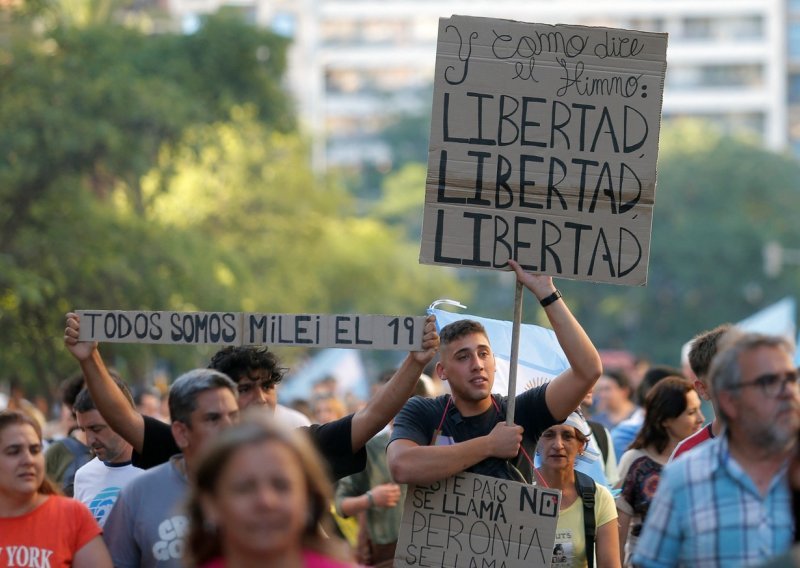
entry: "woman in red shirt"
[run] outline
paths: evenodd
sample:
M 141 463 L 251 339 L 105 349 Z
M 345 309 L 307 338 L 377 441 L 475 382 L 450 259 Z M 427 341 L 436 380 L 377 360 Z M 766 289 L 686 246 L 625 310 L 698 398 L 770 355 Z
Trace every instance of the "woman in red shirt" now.
M 39 566 L 89 568 L 111 568 L 112 564 L 108 551 L 100 535 L 101 530 L 89 511 L 82 503 L 59 495 L 46 477 L 41 431 L 37 422 L 22 412 L 4 409 L 0 414 L 0 566 Z

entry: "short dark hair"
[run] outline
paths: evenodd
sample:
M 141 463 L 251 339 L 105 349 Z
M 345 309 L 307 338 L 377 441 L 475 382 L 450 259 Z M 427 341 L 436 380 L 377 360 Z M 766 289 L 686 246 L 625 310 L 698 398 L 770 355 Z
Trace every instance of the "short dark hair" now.
M 688 356 L 690 366 L 696 377 L 704 383 L 713 359 L 717 352 L 719 339 L 731 328 L 731 324 L 725 323 L 714 328 L 714 329 L 703 332 L 693 338 Z
M 648 394 L 653 387 L 666 377 L 675 376 L 685 378 L 680 369 L 665 365 L 652 365 L 645 373 L 636 393 L 636 403 L 640 406 L 644 406 Z
M 627 398 L 632 398 L 633 394 L 629 377 L 622 369 L 616 368 L 608 369 L 603 371 L 602 375 L 614 381 L 620 389 L 627 389 L 629 393 Z
M 170 387 L 168 401 L 171 422 L 179 422 L 191 426 L 191 414 L 197 407 L 197 399 L 200 393 L 211 390 L 220 389 L 228 389 L 236 399 L 238 395 L 234 382 L 227 375 L 213 369 L 195 369 L 185 373 L 177 378 Z
M 66 406 L 71 408 L 74 406 L 77 396 L 84 387 L 85 381 L 82 372 L 77 372 L 62 381 L 60 385 L 61 402 Z
M 162 395 L 160 391 L 156 388 L 152 386 L 138 386 L 133 388 L 133 398 L 134 404 L 138 406 L 142 403 L 143 398 L 148 395 L 152 396 L 160 400 L 162 399 Z
M 92 410 L 96 410 L 96 406 L 87 387 L 84 387 L 79 393 L 75 400 L 73 411 L 76 413 L 81 413 L 88 412 Z M 127 385 L 120 379 L 114 378 L 114 382 L 122 392 L 132 408 L 135 408 L 134 402 L 130 391 Z
M 268 350 L 267 346 L 228 346 L 217 352 L 212 358 L 208 367 L 223 373 L 237 383 L 251 371 L 263 370 L 268 371 L 272 385 L 278 384 L 282 379 L 287 369 L 282 367 L 276 355 Z
M 466 336 L 474 334 L 482 334 L 488 338 L 488 335 L 483 325 L 477 321 L 465 319 L 453 322 L 443 327 L 439 333 L 441 346 L 445 346 L 451 342 Z

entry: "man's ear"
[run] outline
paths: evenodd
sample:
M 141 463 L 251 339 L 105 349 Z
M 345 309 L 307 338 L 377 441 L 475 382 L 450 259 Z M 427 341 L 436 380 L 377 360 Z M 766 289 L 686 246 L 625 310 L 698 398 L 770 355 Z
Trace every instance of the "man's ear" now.
M 441 362 L 440 361 L 436 363 L 435 369 L 437 376 L 442 380 L 446 382 L 447 378 L 444 373 L 444 368 Z
M 736 395 L 728 391 L 723 391 L 717 394 L 717 403 L 720 413 L 725 415 L 730 420 L 735 420 L 738 416 L 738 411 L 737 406 L 735 403 Z
M 188 425 L 178 421 L 174 421 L 171 425 L 171 431 L 178 447 L 182 450 L 189 446 L 189 433 L 190 429 Z
M 710 394 L 708 390 L 703 383 L 703 382 L 698 379 L 694 379 L 694 387 L 698 394 L 702 399 L 707 401 L 710 400 Z

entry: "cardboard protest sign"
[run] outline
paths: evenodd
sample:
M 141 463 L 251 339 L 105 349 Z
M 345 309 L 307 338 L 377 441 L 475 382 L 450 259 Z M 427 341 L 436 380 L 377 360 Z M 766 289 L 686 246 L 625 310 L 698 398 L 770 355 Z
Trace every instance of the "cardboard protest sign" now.
M 123 343 L 257 345 L 279 345 L 373 349 L 380 350 L 421 350 L 425 316 L 284 314 L 221 312 L 127 311 L 83 310 L 77 312 L 81 319 L 80 340 Z
M 526 270 L 574 279 L 633 285 L 646 284 L 656 180 L 656 166 L 668 35 L 598 27 L 534 24 L 496 19 L 455 16 L 440 20 L 420 263 L 507 270 L 507 260 L 514 257 Z
M 549 567 L 552 557 L 561 495 L 560 491 L 469 473 L 461 473 L 448 479 L 425 486 L 411 486 L 407 493 L 395 557 L 395 567 L 492 567 L 519 568 Z

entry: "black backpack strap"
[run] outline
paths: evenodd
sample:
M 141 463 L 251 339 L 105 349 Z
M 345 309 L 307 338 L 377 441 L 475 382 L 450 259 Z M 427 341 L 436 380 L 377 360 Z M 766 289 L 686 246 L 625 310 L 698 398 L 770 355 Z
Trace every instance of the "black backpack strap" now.
M 596 532 L 595 507 L 595 498 L 596 486 L 594 480 L 589 476 L 579 471 L 575 471 L 575 485 L 577 493 L 581 497 L 583 505 L 583 510 L 586 551 L 587 564 L 588 568 L 593 568 L 594 564 L 594 548 Z
M 594 438 L 602 455 L 604 466 L 607 462 L 609 453 L 609 442 L 605 427 L 597 421 L 587 420 L 592 432 Z

